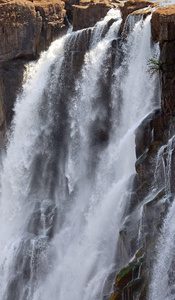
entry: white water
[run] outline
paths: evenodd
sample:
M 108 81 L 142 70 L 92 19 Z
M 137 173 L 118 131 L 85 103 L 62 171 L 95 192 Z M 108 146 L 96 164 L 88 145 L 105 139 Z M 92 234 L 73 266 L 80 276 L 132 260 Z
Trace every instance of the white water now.
M 48 51 L 44 53 L 36 64 L 30 65 L 26 82 L 15 106 L 15 115 L 6 155 L 3 162 L 3 170 L 1 176 L 0 241 L 0 298 L 11 300 L 49 300 L 76 300 L 102 299 L 110 288 L 107 284 L 107 278 L 115 266 L 116 248 L 120 223 L 124 209 L 126 205 L 128 180 L 135 171 L 135 138 L 134 131 L 143 119 L 157 105 L 155 98 L 156 76 L 151 77 L 147 69 L 147 62 L 158 51 L 157 46 L 151 44 L 150 16 L 144 21 L 137 22 L 129 36 L 126 45 L 112 49 L 111 43 L 121 44 L 118 35 L 121 22 L 119 12 L 112 10 L 105 19 L 94 28 L 90 42 L 90 50 L 86 54 L 80 75 L 72 86 L 72 78 L 67 75 L 72 72 L 73 59 L 67 65 L 64 59 L 70 43 L 77 43 L 85 31 L 70 34 L 53 43 Z M 117 18 L 103 38 L 99 39 L 111 16 Z
M 157 253 L 155 258 L 155 262 L 153 268 L 151 281 L 149 295 L 149 299 L 152 300 L 156 299 L 163 300 L 173 300 L 175 293 L 175 287 L 174 283 L 175 277 L 174 268 L 175 258 L 174 254 L 175 246 L 175 226 L 174 221 L 175 205 L 174 201 L 173 204 L 169 206 L 169 211 L 166 217 L 162 228 L 160 237 L 156 247 Z M 167 145 L 162 146 L 159 151 L 158 158 L 158 164 L 157 169 L 161 167 L 160 164 L 162 164 L 165 184 L 165 200 L 171 198 L 171 181 L 172 155 L 174 147 L 175 135 L 169 141 Z
M 173 300 L 175 291 L 174 280 L 174 250 L 174 246 L 175 238 L 174 234 L 175 230 L 174 220 L 175 206 L 175 201 L 173 204 L 165 220 L 160 239 L 157 247 L 158 253 L 156 257 L 156 262 L 153 270 L 152 281 L 150 289 L 150 293 L 149 298 L 151 300 L 155 299 L 166 300 Z

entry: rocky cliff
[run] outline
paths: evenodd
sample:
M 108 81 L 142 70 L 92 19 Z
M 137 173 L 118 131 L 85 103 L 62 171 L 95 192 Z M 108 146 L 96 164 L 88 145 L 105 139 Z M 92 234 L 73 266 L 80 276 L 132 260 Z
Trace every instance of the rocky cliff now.
M 0 0 L 0 38 L 1 42 L 0 47 L 0 117 L 0 133 L 2 137 L 6 130 L 6 126 L 10 123 L 13 112 L 13 105 L 22 82 L 25 63 L 29 60 L 37 58 L 40 52 L 47 49 L 51 42 L 67 31 L 69 22 L 73 22 L 73 30 L 85 28 L 92 26 L 99 20 L 104 17 L 109 9 L 116 6 L 115 2 L 96 0 L 92 1 L 88 0 L 34 0 L 30 1 L 26 0 Z
M 122 226 L 120 229 L 120 241 L 118 246 L 121 254 L 120 259 L 125 267 L 120 270 L 115 280 L 114 291 L 109 300 L 117 300 L 124 299 L 128 300 L 135 299 L 148 299 L 148 288 L 151 277 L 151 272 L 155 257 L 157 240 L 160 233 L 164 218 L 166 214 L 175 192 L 174 184 L 175 176 L 174 168 L 175 162 L 174 139 L 172 139 L 175 133 L 175 28 L 175 5 L 165 7 L 160 7 L 154 10 L 152 14 L 151 24 L 152 28 L 152 35 L 153 41 L 159 42 L 160 52 L 160 57 L 151 59 L 152 71 L 159 72 L 161 88 L 161 107 L 146 118 L 139 127 L 136 132 L 136 170 L 137 174 L 133 179 L 133 186 L 131 195 L 128 201 L 129 205 L 126 210 Z M 127 1 L 121 8 L 124 20 L 128 14 L 145 14 L 150 13 L 150 7 L 153 5 L 145 1 L 145 6 L 138 1 Z M 136 216 L 142 211 L 140 218 L 136 220 Z M 162 169 L 158 173 L 158 169 L 162 163 Z M 147 8 L 142 11 L 141 6 Z
M 40 51 L 46 49 L 54 38 L 58 37 L 61 32 L 65 26 L 64 20 L 66 13 L 65 7 L 65 3 L 61 0 L 55 1 L 43 0 L 45 1 L 32 1 L 34 2 L 17 0 L 13 1 L 7 1 L 0 1 L 0 37 L 1 41 L 0 50 L 0 62 L 3 61 L 23 57 L 30 57 L 34 58 L 38 55 Z
M 11 120 L 13 112 L 13 106 L 17 92 L 18 92 L 22 82 L 25 63 L 30 59 L 34 59 L 38 57 L 39 53 L 48 47 L 52 41 L 67 30 L 67 24 L 65 21 L 66 11 L 64 2 L 60 0 L 45 0 L 41 1 L 39 0 L 35 1 L 19 0 L 12 1 L 6 0 L 1 0 L 0 5 L 0 68 L 0 130 L 2 137 L 6 130 L 7 125 Z

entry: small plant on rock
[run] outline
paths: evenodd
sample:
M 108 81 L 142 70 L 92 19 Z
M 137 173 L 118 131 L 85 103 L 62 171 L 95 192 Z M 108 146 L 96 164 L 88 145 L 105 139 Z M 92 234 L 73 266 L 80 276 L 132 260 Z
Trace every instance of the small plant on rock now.
M 152 75 L 159 71 L 162 71 L 162 68 L 163 62 L 158 58 L 157 57 L 155 54 L 151 59 L 149 59 L 147 64 L 148 66 L 148 70 L 150 73 Z

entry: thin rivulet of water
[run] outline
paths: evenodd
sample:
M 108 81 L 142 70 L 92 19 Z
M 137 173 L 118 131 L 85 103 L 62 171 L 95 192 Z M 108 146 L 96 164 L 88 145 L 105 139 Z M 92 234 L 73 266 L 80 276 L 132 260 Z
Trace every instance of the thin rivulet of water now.
M 175 135 L 169 139 L 168 143 L 160 147 L 160 148 L 155 159 L 154 179 L 148 192 L 143 203 L 141 203 L 139 213 L 140 217 L 138 238 L 138 244 L 141 245 L 143 244 L 143 234 L 144 230 L 143 227 L 145 215 L 145 211 L 144 206 L 151 201 L 152 203 L 152 200 L 160 197 L 160 204 L 164 204 L 164 208 L 165 212 L 163 213 L 167 213 L 165 208 L 171 204 L 172 199 L 172 195 L 174 191 L 175 190 L 172 190 L 173 185 L 172 178 L 172 169 L 173 161 L 172 163 L 174 148 Z M 157 299 L 159 298 L 154 298 Z
M 1 252 L 0 263 L 1 268 L 0 279 L 2 286 L 0 295 L 3 300 L 37 300 L 60 299 L 78 300 L 101 299 L 111 288 L 106 281 L 115 264 L 117 238 L 126 198 L 129 177 L 135 172 L 135 155 L 134 132 L 141 121 L 156 105 L 156 75 L 151 78 L 147 68 L 147 61 L 158 51 L 156 45 L 151 45 L 150 16 L 145 21 L 141 19 L 135 24 L 123 46 L 121 42 L 120 30 L 121 20 L 118 10 L 112 10 L 104 20 L 93 29 L 70 34 L 53 43 L 48 52 L 44 53 L 39 61 L 31 67 L 21 94 L 17 100 L 12 130 L 1 176 L 0 245 Z M 109 25 L 110 17 L 114 21 Z M 86 42 L 89 50 L 85 51 Z M 80 51 L 77 47 L 80 43 Z M 82 64 L 77 64 L 81 60 Z

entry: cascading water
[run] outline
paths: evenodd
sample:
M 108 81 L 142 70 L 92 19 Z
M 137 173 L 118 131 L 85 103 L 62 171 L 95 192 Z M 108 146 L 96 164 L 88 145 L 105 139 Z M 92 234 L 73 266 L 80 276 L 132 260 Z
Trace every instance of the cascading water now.
M 175 226 L 174 221 L 175 205 L 175 201 L 171 205 L 172 191 L 172 164 L 173 166 L 172 157 L 174 155 L 175 137 L 174 135 L 168 142 L 168 144 L 161 147 L 159 151 L 157 160 L 158 164 L 157 169 L 161 169 L 162 164 L 165 192 L 164 201 L 167 201 L 169 208 L 169 210 L 162 227 L 161 232 L 157 246 L 157 252 L 155 262 L 153 267 L 152 276 L 149 293 L 149 299 L 151 300 L 155 299 L 166 300 L 173 300 L 175 296 L 175 287 L 174 282 L 175 278 L 174 265 L 175 261 L 174 250 L 175 236 L 174 238 Z
M 1 299 L 15 300 L 30 299 L 35 300 L 62 299 L 77 300 L 101 299 L 111 290 L 106 281 L 115 264 L 118 231 L 124 208 L 126 204 L 128 180 L 135 171 L 135 154 L 134 133 L 143 118 L 156 107 L 156 76 L 151 77 L 147 69 L 147 62 L 158 50 L 157 45 L 152 45 L 150 29 L 150 16 L 144 20 L 140 19 L 131 29 L 127 39 L 124 43 L 120 34 L 121 18 L 118 10 L 111 10 L 103 21 L 99 22 L 94 28 L 69 34 L 53 43 L 48 51 L 43 53 L 39 61 L 29 65 L 26 81 L 16 103 L 13 123 L 6 154 L 3 160 L 3 170 L 1 176 L 0 243 L 1 254 L 0 259 L 0 295 Z M 88 50 L 84 55 L 83 50 L 86 46 Z

